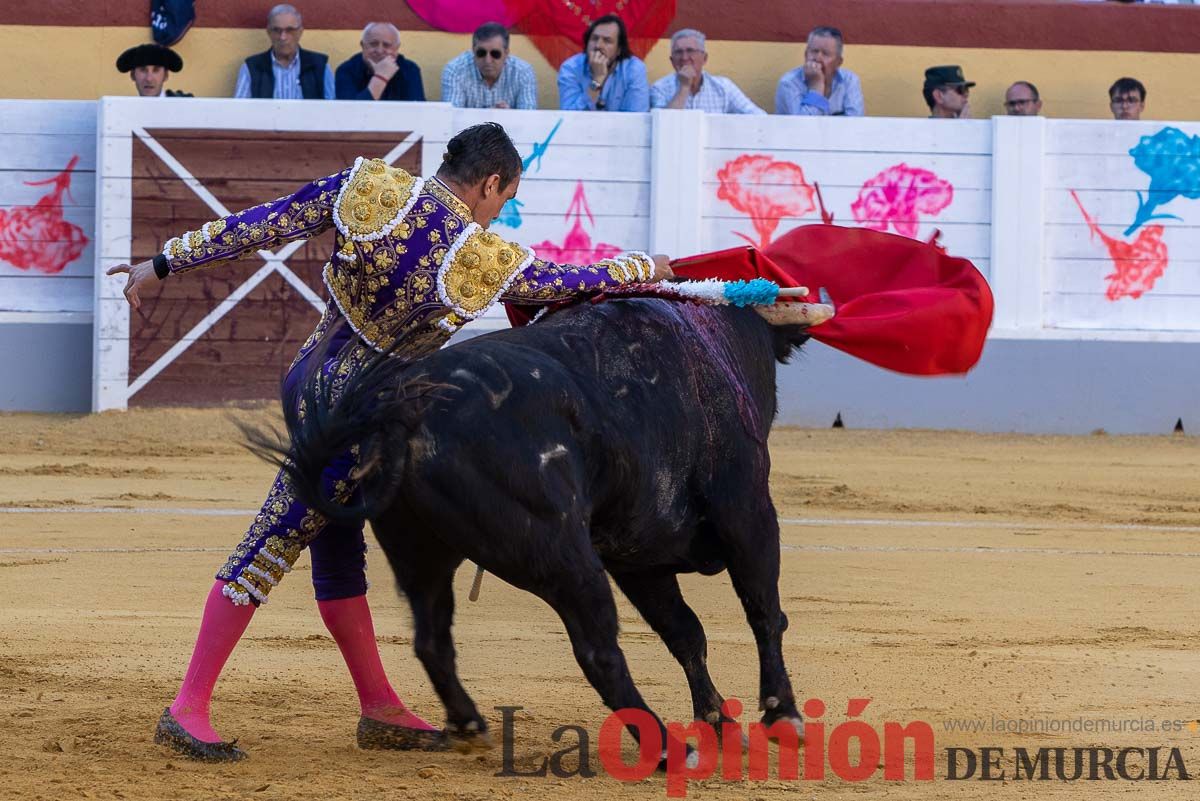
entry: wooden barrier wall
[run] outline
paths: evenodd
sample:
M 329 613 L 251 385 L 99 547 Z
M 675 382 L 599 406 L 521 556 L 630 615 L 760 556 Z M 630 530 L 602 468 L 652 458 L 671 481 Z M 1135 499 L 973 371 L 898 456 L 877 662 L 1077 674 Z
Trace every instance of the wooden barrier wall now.
M 925 240 L 938 233 L 949 252 L 972 259 L 992 282 L 997 302 L 993 338 L 1200 342 L 1200 311 L 1193 245 L 1200 192 L 1200 147 L 1189 124 L 1056 121 L 1023 117 L 968 121 L 860 119 L 738 118 L 677 111 L 643 115 L 455 110 L 442 105 L 200 100 L 165 103 L 105 97 L 99 112 L 97 275 L 110 264 L 150 257 L 167 237 L 223 212 L 272 198 L 312 177 L 332 173 L 359 154 L 375 155 L 429 175 L 435 171 L 448 137 L 465 126 L 491 118 L 507 126 L 527 162 L 516 208 L 506 208 L 494 230 L 556 260 L 589 261 L 631 247 L 679 256 L 750 242 L 761 245 L 797 225 L 822 222 L 822 205 L 835 224 L 863 225 Z M 310 242 L 167 281 L 139 314 L 131 315 L 115 278 L 96 281 L 95 409 L 166 403 L 211 403 L 272 396 L 295 348 L 315 322 L 324 294 L 317 274 L 333 239 L 328 233 Z M 497 312 L 475 328 L 504 325 Z

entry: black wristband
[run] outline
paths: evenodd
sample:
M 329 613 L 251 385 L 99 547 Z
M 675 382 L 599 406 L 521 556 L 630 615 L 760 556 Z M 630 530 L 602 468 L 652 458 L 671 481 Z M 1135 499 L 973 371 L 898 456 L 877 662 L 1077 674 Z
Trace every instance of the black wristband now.
M 154 270 L 157 277 L 161 280 L 165 279 L 170 273 L 170 266 L 168 258 L 162 253 L 155 255 L 153 262 Z

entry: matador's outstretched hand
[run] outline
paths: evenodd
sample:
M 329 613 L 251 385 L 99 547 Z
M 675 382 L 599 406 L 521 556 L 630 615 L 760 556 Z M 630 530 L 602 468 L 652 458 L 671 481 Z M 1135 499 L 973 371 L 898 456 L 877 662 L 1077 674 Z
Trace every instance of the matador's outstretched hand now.
M 139 289 L 147 283 L 159 280 L 155 271 L 153 260 L 147 260 L 135 265 L 121 264 L 111 268 L 106 272 L 109 276 L 126 273 L 129 277 L 123 291 L 126 299 L 135 310 L 140 308 L 141 303 L 139 293 Z

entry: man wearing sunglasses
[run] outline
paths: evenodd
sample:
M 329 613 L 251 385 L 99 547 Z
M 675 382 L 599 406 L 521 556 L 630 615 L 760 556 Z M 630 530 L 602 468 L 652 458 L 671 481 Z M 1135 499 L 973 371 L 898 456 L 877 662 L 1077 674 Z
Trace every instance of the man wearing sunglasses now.
M 447 64 L 442 73 L 442 100 L 456 107 L 537 109 L 537 81 L 532 65 L 509 53 L 509 31 L 502 25 L 491 21 L 478 27 L 473 34 L 471 50 L 458 56 Z
M 399 54 L 400 32 L 393 24 L 386 22 L 370 22 L 364 29 L 360 40 L 361 52 L 341 64 L 336 71 L 336 99 L 347 100 L 422 101 L 426 99 L 419 65 Z
M 923 96 L 930 110 L 930 117 L 954 119 L 969 117 L 969 90 L 977 84 L 965 80 L 962 69 L 959 65 L 947 65 L 928 68 L 925 72 L 925 79 L 923 87 Z

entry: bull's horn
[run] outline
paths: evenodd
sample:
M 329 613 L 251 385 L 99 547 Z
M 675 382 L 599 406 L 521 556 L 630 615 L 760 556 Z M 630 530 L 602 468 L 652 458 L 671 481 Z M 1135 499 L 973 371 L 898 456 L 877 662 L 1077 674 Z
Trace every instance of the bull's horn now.
M 795 325 L 816 326 L 832 318 L 835 313 L 834 307 L 828 304 L 806 303 L 777 303 L 772 305 L 754 306 L 755 311 L 761 315 L 770 325 Z

